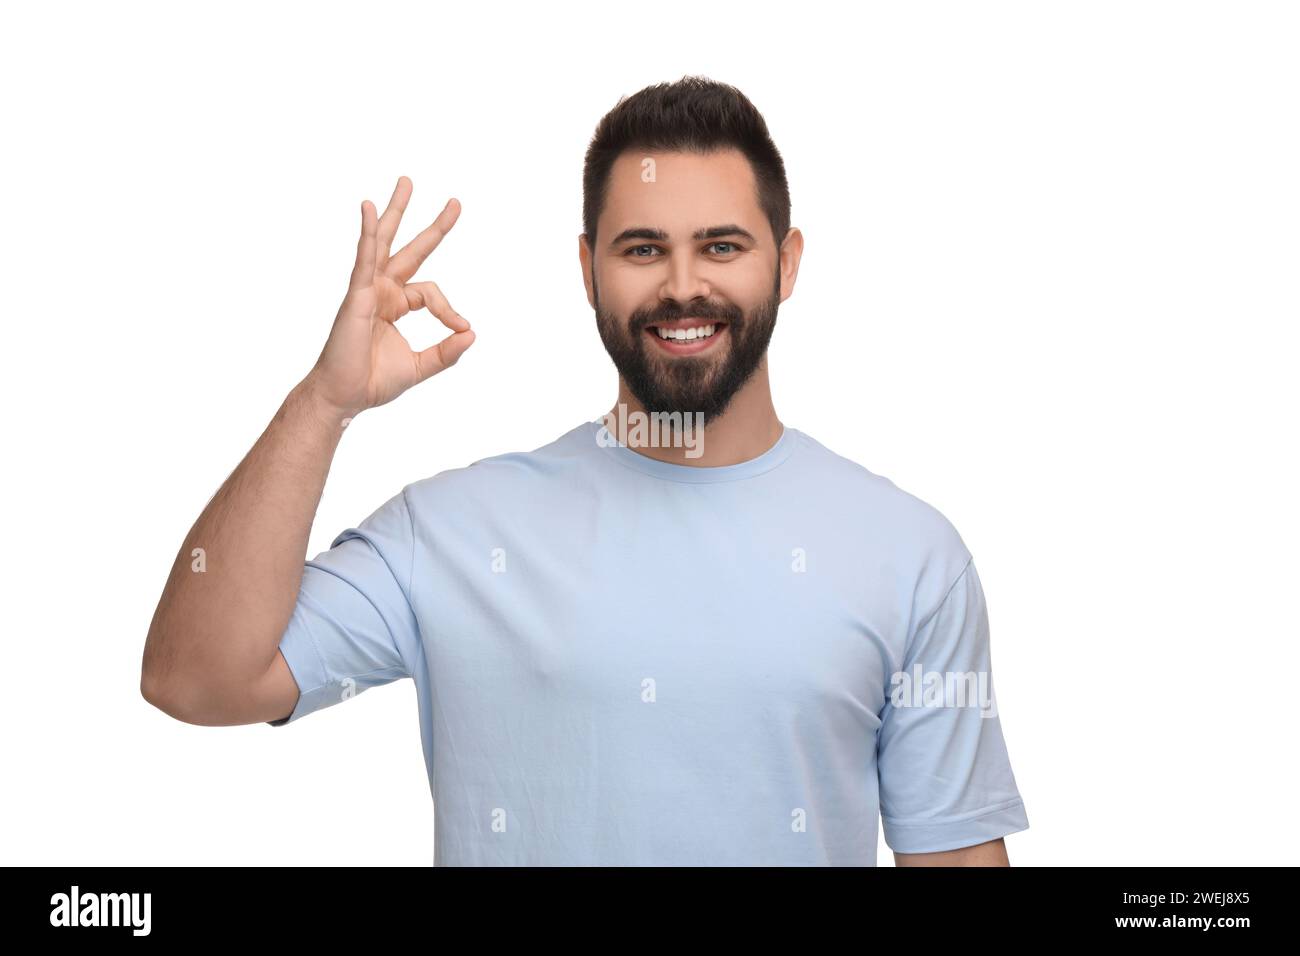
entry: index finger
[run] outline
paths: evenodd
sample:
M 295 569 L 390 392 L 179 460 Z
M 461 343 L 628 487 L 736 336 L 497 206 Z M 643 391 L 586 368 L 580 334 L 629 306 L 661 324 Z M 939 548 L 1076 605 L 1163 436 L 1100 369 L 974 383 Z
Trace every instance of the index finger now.
M 458 219 L 461 207 L 458 200 L 453 197 L 434 221 L 390 259 L 387 271 L 394 280 L 404 283 L 408 282 L 422 263 L 439 244 Z

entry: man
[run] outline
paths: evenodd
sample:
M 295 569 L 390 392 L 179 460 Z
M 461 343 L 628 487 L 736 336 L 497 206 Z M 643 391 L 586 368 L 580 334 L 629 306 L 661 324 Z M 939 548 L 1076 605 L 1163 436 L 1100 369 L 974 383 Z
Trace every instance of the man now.
M 792 293 L 802 250 L 780 156 L 754 106 L 735 88 L 692 76 L 624 98 L 600 123 L 586 156 L 580 262 L 599 333 L 619 373 L 618 400 L 608 416 L 581 423 L 536 451 L 495 456 L 412 483 L 304 567 L 302 556 L 332 456 L 346 422 L 458 362 L 475 334 L 432 282 L 410 280 L 460 215 L 456 199 L 408 246 L 389 254 L 413 185 L 402 176 L 382 218 L 363 201 L 361 238 L 348 290 L 320 358 L 195 524 L 181 550 L 146 639 L 141 693 L 167 714 L 196 725 L 285 724 L 377 685 L 414 678 L 435 816 L 435 864 L 875 865 L 878 819 L 899 864 L 1007 865 L 1002 836 L 1028 827 L 991 696 L 987 609 L 972 559 L 955 528 L 935 509 L 776 418 L 765 359 L 780 303 Z M 439 344 L 414 353 L 392 322 L 425 307 L 454 332 Z M 980 684 L 982 704 L 949 693 L 967 677 Z

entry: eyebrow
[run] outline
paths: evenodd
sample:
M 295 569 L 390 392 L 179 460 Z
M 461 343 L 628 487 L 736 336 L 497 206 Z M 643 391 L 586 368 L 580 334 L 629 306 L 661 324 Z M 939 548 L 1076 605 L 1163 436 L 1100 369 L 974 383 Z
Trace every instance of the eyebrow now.
M 697 230 L 690 238 L 695 241 L 721 238 L 729 236 L 740 236 L 755 244 L 758 242 L 750 232 L 735 224 L 727 224 Z M 620 232 L 610 244 L 611 248 L 633 239 L 649 240 L 665 242 L 670 238 L 666 231 L 649 227 L 631 227 Z

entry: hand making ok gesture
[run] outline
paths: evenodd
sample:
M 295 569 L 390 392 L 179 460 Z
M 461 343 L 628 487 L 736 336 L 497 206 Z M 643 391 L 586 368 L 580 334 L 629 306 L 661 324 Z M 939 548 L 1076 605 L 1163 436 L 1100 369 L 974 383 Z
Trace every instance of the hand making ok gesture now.
M 453 309 L 433 281 L 410 282 L 413 274 L 457 222 L 461 206 L 452 197 L 435 220 L 400 251 L 390 256 L 390 248 L 413 189 L 410 179 L 401 175 L 384 215 L 377 222 L 374 204 L 362 201 L 362 229 L 348 290 L 318 361 L 308 376 L 321 398 L 344 417 L 387 403 L 412 386 L 453 365 L 475 340 L 468 321 Z M 424 306 L 454 333 L 423 351 L 414 351 L 393 324 L 405 314 Z

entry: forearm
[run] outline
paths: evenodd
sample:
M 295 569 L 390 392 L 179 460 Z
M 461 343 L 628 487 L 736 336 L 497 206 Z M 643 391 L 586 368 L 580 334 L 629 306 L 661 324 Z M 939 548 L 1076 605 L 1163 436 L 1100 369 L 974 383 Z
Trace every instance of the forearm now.
M 310 375 L 292 390 L 264 432 L 202 512 L 180 548 L 150 627 L 143 658 L 141 691 L 153 702 L 166 702 L 171 709 L 185 709 L 185 700 L 219 695 L 231 688 L 245 687 L 268 671 L 296 602 L 310 530 L 344 425 L 343 417 L 319 397 Z

